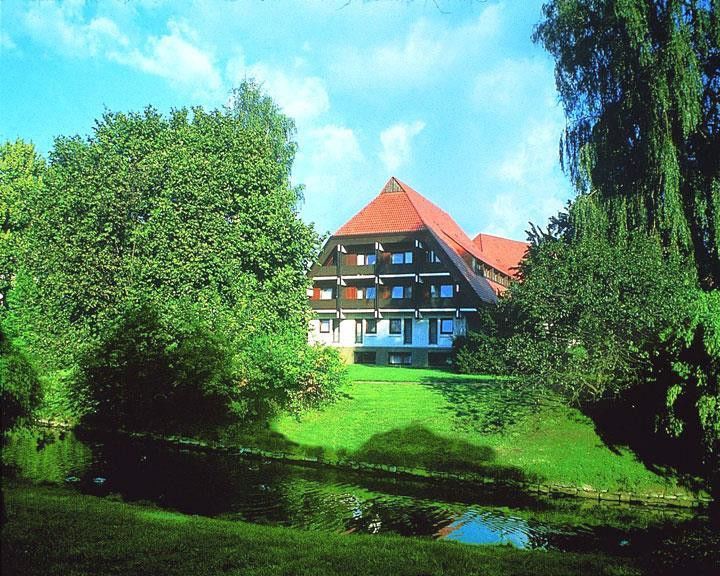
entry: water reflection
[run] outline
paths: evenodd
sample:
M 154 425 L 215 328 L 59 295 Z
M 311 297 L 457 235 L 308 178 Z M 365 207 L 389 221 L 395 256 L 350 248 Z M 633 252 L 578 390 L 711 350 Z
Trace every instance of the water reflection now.
M 389 533 L 447 539 L 473 544 L 501 544 L 524 548 L 572 550 L 602 550 L 625 553 L 638 538 L 625 517 L 602 511 L 609 518 L 621 518 L 613 523 L 585 525 L 584 519 L 598 518 L 598 507 L 583 509 L 587 504 L 574 505 L 572 514 L 557 515 L 553 504 L 509 491 L 479 491 L 476 487 L 383 478 L 324 468 L 311 468 L 268 461 L 249 460 L 229 454 L 201 453 L 165 448 L 157 444 L 116 437 L 78 439 L 74 434 L 46 431 L 13 433 L 3 451 L 4 474 L 12 468 L 19 477 L 32 482 L 62 483 L 96 495 L 118 494 L 128 501 L 147 501 L 182 512 L 331 532 Z

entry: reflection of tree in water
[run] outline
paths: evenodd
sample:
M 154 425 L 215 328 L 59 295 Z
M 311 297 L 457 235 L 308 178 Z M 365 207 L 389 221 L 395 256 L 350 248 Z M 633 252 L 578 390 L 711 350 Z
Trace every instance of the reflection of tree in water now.
M 20 478 L 37 483 L 61 483 L 69 476 L 80 476 L 84 474 L 92 462 L 92 450 L 77 440 L 72 432 L 45 428 L 40 428 L 35 430 L 19 429 L 10 433 L 2 450 L 3 474 L 11 473 Z

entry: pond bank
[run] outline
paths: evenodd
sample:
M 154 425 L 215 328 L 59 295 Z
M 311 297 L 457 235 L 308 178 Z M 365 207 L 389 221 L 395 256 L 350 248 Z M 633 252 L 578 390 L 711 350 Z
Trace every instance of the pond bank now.
M 391 476 L 409 478 L 432 479 L 465 483 L 490 488 L 494 487 L 514 489 L 530 495 L 570 497 L 604 502 L 657 507 L 669 507 L 705 509 L 714 501 L 709 495 L 699 494 L 694 496 L 684 492 L 669 492 L 639 493 L 624 491 L 614 491 L 586 486 L 577 486 L 565 484 L 525 482 L 508 478 L 497 478 L 472 473 L 448 472 L 346 459 L 336 459 L 285 452 L 275 451 L 215 441 L 208 441 L 184 436 L 122 431 L 112 431 L 82 427 L 76 428 L 86 433 L 115 434 L 138 440 L 147 440 L 173 447 L 190 450 L 225 452 L 251 458 L 258 458 L 315 467 L 320 466 Z M 69 427 L 56 423 L 43 422 L 40 424 L 64 428 Z
M 544 575 L 626 575 L 642 573 L 630 559 L 594 554 L 541 551 L 521 551 L 508 547 L 476 547 L 396 536 L 322 534 L 300 530 L 197 517 L 77 494 L 54 488 L 8 486 L 4 491 L 9 520 L 3 529 L 2 566 L 9 574 L 40 575 L 70 573 L 80 575 L 108 572 L 147 575 L 194 574 L 198 576 L 221 573 L 256 576 L 273 574 L 316 575 L 354 574 L 371 575 L 470 575 L 503 576 L 527 574 Z

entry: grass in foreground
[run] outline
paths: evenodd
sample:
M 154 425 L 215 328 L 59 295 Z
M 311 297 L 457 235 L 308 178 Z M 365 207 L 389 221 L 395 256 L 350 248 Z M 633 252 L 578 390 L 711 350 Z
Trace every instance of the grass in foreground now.
M 284 414 L 272 421 L 269 428 L 233 437 L 236 442 L 276 450 L 397 465 L 425 469 L 480 473 L 500 478 L 591 486 L 596 489 L 623 490 L 644 493 L 668 491 L 683 492 L 673 478 L 665 478 L 648 469 L 628 449 L 610 450 L 595 432 L 592 421 L 573 408 L 546 399 L 538 402 L 533 396 L 486 377 L 462 376 L 438 370 L 351 366 L 351 381 L 339 401 L 321 410 L 308 411 L 299 418 Z
M 80 495 L 60 489 L 13 487 L 5 491 L 8 520 L 2 531 L 2 573 L 29 576 L 111 574 L 156 575 L 181 575 L 240 574 L 252 576 L 289 574 L 298 575 L 473 575 L 548 575 L 637 574 L 638 570 L 627 561 L 602 555 L 517 550 L 507 547 L 473 547 L 459 544 L 400 537 L 357 535 L 347 536 L 263 526 L 191 516 Z

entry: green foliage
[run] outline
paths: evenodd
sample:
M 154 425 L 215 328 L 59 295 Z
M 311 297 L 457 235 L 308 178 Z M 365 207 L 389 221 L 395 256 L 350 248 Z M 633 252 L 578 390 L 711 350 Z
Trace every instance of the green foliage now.
M 510 372 L 509 360 L 507 356 L 507 339 L 501 335 L 498 326 L 502 324 L 504 311 L 502 302 L 498 310 L 483 309 L 480 313 L 480 319 L 477 330 L 470 330 L 466 336 L 456 338 L 453 342 L 453 363 L 455 368 L 459 373 L 468 374 L 506 374 Z
M 166 116 L 149 107 L 141 113 L 104 113 L 89 137 L 61 137 L 56 140 L 41 182 L 27 189 L 24 199 L 28 225 L 23 229 L 21 255 L 4 325 L 39 359 L 43 374 L 69 374 L 75 405 L 109 423 L 187 426 L 193 419 L 193 405 L 204 406 L 199 420 L 219 419 L 229 411 L 247 417 L 261 413 L 259 405 L 270 406 L 326 394 L 312 387 L 333 383 L 339 374 L 328 354 L 307 348 L 306 335 L 308 314 L 305 271 L 317 253 L 320 237 L 296 215 L 302 191 L 289 182 L 295 149 L 294 125 L 253 82 L 244 82 L 222 110 L 180 109 Z M 261 355 L 263 342 L 278 341 L 278 349 Z M 327 375 L 312 374 L 327 367 Z M 274 366 L 287 366 L 288 374 Z
M 278 408 L 286 407 L 297 413 L 304 409 L 317 406 L 335 397 L 336 392 L 345 381 L 346 371 L 337 350 L 319 346 L 307 346 L 306 336 L 289 331 L 270 334 L 255 334 L 244 342 L 237 360 L 239 371 L 239 384 L 243 392 L 242 399 L 233 405 L 233 410 L 240 415 L 250 415 L 256 418 L 274 413 Z
M 37 155 L 32 145 L 19 140 L 13 143 L 6 142 L 0 146 L 0 314 L 8 304 L 7 297 L 17 272 L 22 232 L 27 228 L 29 219 L 26 204 L 27 197 L 31 196 L 41 187 L 44 162 Z
M 523 282 L 511 286 L 508 307 L 509 323 L 515 329 L 508 343 L 510 356 L 515 359 L 517 372 L 527 376 L 529 382 L 554 388 L 572 401 L 598 400 L 604 397 L 612 397 L 641 381 L 651 365 L 662 331 L 677 324 L 688 304 L 694 288 L 693 278 L 675 258 L 666 258 L 658 240 L 639 234 L 629 234 L 625 242 L 612 241 L 604 231 L 602 212 L 593 208 L 591 198 L 581 197 L 571 208 L 562 233 L 554 237 L 549 236 L 531 246 L 528 258 L 521 268 Z
M 720 58 L 720 11 L 717 0 L 621 0 L 552 0 L 543 7 L 545 19 L 536 27 L 535 36 L 555 58 L 557 85 L 567 118 L 567 129 L 561 146 L 564 161 L 579 191 L 597 193 L 613 231 L 620 239 L 631 229 L 659 234 L 672 253 L 693 257 L 701 280 L 706 287 L 720 286 L 720 105 Z
M 708 465 L 717 468 L 720 461 L 720 376 L 720 291 L 698 292 L 685 321 L 663 334 L 664 348 L 657 363 L 656 376 L 659 380 L 667 383 L 666 401 L 667 413 L 663 415 L 662 423 L 669 434 L 686 438 L 701 445 Z
M 210 332 L 198 313 L 190 306 L 183 308 L 176 306 L 168 313 L 160 315 L 154 306 L 132 304 L 120 310 L 120 314 L 100 329 L 101 337 L 95 345 L 88 346 L 81 357 L 73 391 L 78 413 L 85 415 L 89 423 L 114 428 L 136 429 L 189 430 L 201 429 L 222 420 L 227 412 L 227 406 L 238 394 L 232 380 L 230 346 L 223 334 Z
M 30 417 L 39 404 L 41 399 L 40 383 L 34 368 L 17 345 L 9 340 L 1 329 L 0 331 L 0 431 L 4 432 L 23 422 Z

